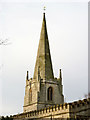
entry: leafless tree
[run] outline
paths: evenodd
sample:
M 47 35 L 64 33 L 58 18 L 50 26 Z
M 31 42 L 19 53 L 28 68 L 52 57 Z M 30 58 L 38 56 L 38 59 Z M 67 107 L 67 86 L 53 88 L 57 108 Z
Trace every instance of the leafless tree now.
M 11 44 L 8 39 L 2 40 L 4 39 L 0 39 L 0 45 L 6 45 Z M 4 64 L 0 65 L 0 71 L 1 69 L 3 65 Z
M 6 45 L 10 44 L 8 39 L 2 40 L 4 39 L 0 39 L 0 45 Z

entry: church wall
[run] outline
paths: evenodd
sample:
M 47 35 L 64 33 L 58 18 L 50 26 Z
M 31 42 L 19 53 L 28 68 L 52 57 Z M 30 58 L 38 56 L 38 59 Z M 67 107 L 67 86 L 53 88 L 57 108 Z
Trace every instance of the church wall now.
M 30 103 L 34 103 L 38 101 L 37 98 L 38 98 L 37 89 L 37 83 L 34 83 L 34 85 L 33 83 L 31 87 L 32 91 L 32 102 Z
M 28 112 L 28 111 L 37 110 L 37 106 L 36 106 L 37 104 L 34 104 L 37 103 L 37 101 L 38 99 L 37 98 L 39 96 L 37 95 L 38 93 L 37 93 L 37 89 L 36 86 L 35 86 L 36 84 L 31 84 L 31 91 L 32 91 L 32 95 L 30 96 L 30 81 L 28 81 L 28 85 L 26 86 L 26 89 L 25 88 L 24 107 L 23 107 L 23 110 L 25 112 L 27 111 Z M 31 97 L 31 98 L 30 98 Z
M 90 116 L 90 100 L 88 99 L 89 100 L 84 99 L 83 101 L 79 100 L 78 102 L 74 102 L 70 107 L 71 116 L 69 117 L 78 116 L 84 116 L 82 115 L 86 116 Z M 73 115 L 73 113 L 74 113 L 74 114 Z
M 65 119 L 69 118 L 73 118 L 74 119 L 79 117 L 83 118 L 87 117 L 90 118 L 90 99 L 85 99 L 81 101 L 77 101 L 72 103 L 65 103 L 60 105 L 54 106 L 50 106 L 50 107 L 35 111 L 33 111 L 25 113 L 19 114 L 15 116 L 15 115 L 13 116 L 14 120 L 20 120 L 18 119 L 22 120 L 24 117 L 24 120 L 27 119 L 36 118 L 38 120 L 38 119 L 42 120 L 44 118 L 64 118 L 62 119 L 66 118 Z M 89 120 L 88 118 L 87 120 Z
M 29 88 L 28 84 L 26 84 L 25 91 L 24 101 L 24 105 L 28 105 L 29 103 Z M 27 82 L 27 81 L 26 80 L 26 82 Z
M 42 109 L 37 111 L 33 111 L 25 113 L 20 114 L 22 115 L 17 115 L 15 119 L 15 115 L 14 118 L 15 120 L 19 119 L 23 119 L 24 117 L 24 120 L 27 119 L 37 118 L 38 119 L 49 118 L 53 117 L 51 118 L 63 118 L 61 117 L 66 118 L 70 117 L 69 116 L 69 105 L 61 105 L 63 106 L 58 105 L 60 106 L 55 106 Z
M 22 107 L 24 108 L 24 112 L 27 112 L 37 110 L 37 103 L 33 103 L 35 104 L 30 104 L 27 106 Z

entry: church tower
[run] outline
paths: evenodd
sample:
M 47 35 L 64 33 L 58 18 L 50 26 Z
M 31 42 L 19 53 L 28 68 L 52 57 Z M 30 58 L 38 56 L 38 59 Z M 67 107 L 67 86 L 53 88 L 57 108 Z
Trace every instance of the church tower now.
M 38 49 L 36 61 L 34 72 L 33 78 L 31 78 L 29 79 L 28 71 L 27 70 L 26 83 L 25 91 L 24 102 L 23 111 L 26 112 L 32 111 L 34 110 L 38 110 L 46 107 L 51 106 L 58 104 L 63 104 L 64 102 L 64 98 L 62 90 L 63 90 L 62 81 L 61 69 L 60 68 L 60 73 L 59 78 L 54 78 L 52 63 L 51 58 L 49 44 L 47 30 L 46 22 L 45 13 L 43 13 L 43 19 L 41 31 L 39 44 Z

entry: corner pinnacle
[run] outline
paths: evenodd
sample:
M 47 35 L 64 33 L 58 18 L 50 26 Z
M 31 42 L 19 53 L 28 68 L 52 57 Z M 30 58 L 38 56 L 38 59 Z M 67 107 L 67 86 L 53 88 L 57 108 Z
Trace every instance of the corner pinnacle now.
M 60 79 L 62 79 L 62 75 L 61 70 L 60 68 Z
M 26 79 L 28 80 L 29 79 L 28 70 L 27 73 Z

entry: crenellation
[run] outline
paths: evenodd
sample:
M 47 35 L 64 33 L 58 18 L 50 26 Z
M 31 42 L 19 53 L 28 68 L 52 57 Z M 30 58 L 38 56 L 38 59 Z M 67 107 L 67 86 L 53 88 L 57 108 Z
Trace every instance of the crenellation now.
M 31 116 L 34 116 L 34 112 L 33 110 Z
M 63 104 L 60 104 L 61 111 L 62 109 L 63 111 L 63 106 L 64 108 Z
M 49 106 L 47 109 L 47 113 L 49 113 Z
M 53 108 L 53 112 L 57 111 L 56 110 L 56 106 L 54 104 Z
M 37 113 L 36 109 L 34 113 L 35 113 L 35 117 L 36 115 L 36 111 Z
M 77 107 L 80 107 L 80 104 L 77 103 Z
M 37 110 L 37 115 L 39 115 L 39 110 Z
M 42 114 L 44 114 L 44 109 L 40 109 L 42 110 Z
M 86 104 L 87 100 L 87 99 L 83 99 L 83 100 Z
M 36 117 L 37 115 L 37 111 L 35 109 L 34 114 Z
M 64 103 L 65 108 L 64 106 L 64 108 L 67 109 L 67 103 Z
M 30 114 L 30 116 L 32 116 L 32 112 L 34 111 L 31 111 Z
M 30 112 L 27 113 L 28 114 L 29 113 L 31 118 L 32 114 L 33 111 Z
M 27 113 L 27 118 L 29 118 L 29 113 Z
M 87 101 L 86 103 L 88 106 L 89 102 L 89 101 Z
M 40 111 L 40 114 L 42 114 L 42 108 Z
M 50 109 L 51 109 L 49 105 L 49 111 L 50 113 Z
M 36 115 L 39 119 L 39 117 L 44 116 L 42 117 L 49 116 L 52 114 L 54 116 L 58 116 L 55 114 L 59 114 L 59 117 L 63 118 L 62 117 L 68 118 L 71 117 L 71 118 L 75 118 L 75 114 L 78 115 L 83 115 L 85 112 L 87 116 L 88 115 L 90 111 L 89 112 L 90 106 L 90 99 L 88 100 L 77 101 L 76 103 L 76 101 L 72 103 L 66 103 L 58 105 L 51 106 L 47 108 L 42 109 L 29 112 L 16 115 L 16 117 L 14 114 L 14 118 L 16 119 L 21 118 L 36 118 Z M 83 107 L 83 102 L 84 104 L 84 105 Z M 84 102 L 82 101 L 86 101 Z
M 28 116 L 32 116 L 32 112 L 27 113 L 30 115 Z
M 50 105 L 50 110 L 48 111 L 52 112 L 53 110 L 51 106 Z
M 58 106 L 60 105 L 56 104 L 56 112 L 58 110 Z
M 75 108 L 75 104 L 72 104 L 72 108 Z
M 51 106 L 51 112 L 53 112 L 53 106 Z
M 46 108 L 44 108 L 43 111 L 44 115 L 47 111 Z
M 82 100 L 82 106 L 86 105 L 85 104 Z
M 35 116 L 35 111 L 33 111 L 32 115 Z
M 42 109 L 39 109 L 38 111 L 40 115 L 42 110 Z
M 58 106 L 56 104 L 56 111 L 58 111 Z
M 60 105 L 56 106 L 58 107 L 58 110 L 60 110 Z
M 80 104 L 83 102 L 80 100 L 77 102 Z
M 26 116 L 27 118 L 30 117 L 29 111 Z
M 28 115 L 27 112 L 25 116 L 27 119 Z M 21 116 L 22 118 L 22 115 Z M 18 117 L 19 117 L 19 116 L 18 115 Z

